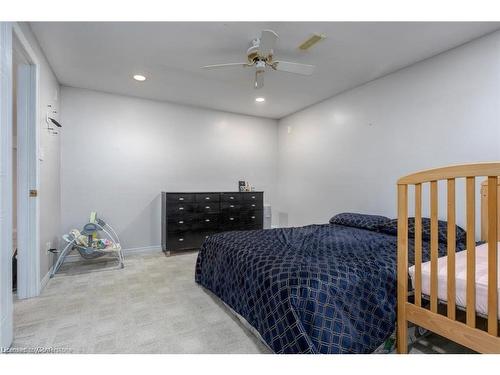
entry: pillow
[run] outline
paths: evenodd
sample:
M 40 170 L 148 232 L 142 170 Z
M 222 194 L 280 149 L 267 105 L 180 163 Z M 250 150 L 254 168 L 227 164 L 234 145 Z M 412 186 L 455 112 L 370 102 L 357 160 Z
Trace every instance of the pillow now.
M 341 213 L 334 216 L 329 220 L 330 224 L 335 224 L 353 227 L 370 230 L 376 230 L 382 225 L 390 221 L 388 217 L 376 215 L 372 215 L 355 213 Z
M 397 219 L 393 219 L 388 222 L 382 225 L 378 228 L 380 232 L 393 235 L 397 235 Z M 438 220 L 438 241 L 442 243 L 447 243 L 447 222 L 445 221 Z M 431 234 L 430 228 L 431 222 L 430 218 L 422 218 L 422 241 L 430 241 Z M 462 243 L 466 241 L 466 231 L 462 228 L 457 225 L 456 228 L 456 242 Z M 415 238 L 415 218 L 411 216 L 408 220 L 408 234 L 409 238 Z

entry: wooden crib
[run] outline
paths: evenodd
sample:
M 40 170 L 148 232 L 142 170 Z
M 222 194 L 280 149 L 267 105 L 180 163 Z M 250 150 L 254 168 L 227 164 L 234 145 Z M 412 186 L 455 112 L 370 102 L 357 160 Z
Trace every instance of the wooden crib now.
M 480 353 L 500 353 L 500 340 L 498 328 L 498 250 L 497 246 L 500 222 L 498 218 L 499 210 L 499 189 L 500 163 L 480 163 L 445 167 L 418 172 L 398 179 L 398 269 L 397 348 L 398 353 L 408 353 L 407 333 L 409 321 Z M 476 181 L 477 177 L 487 177 L 486 182 L 482 190 L 482 211 L 481 232 L 487 241 L 487 314 L 484 314 L 485 327 L 477 326 L 476 301 L 476 214 Z M 466 226 L 466 267 L 465 288 L 466 302 L 465 306 L 456 306 L 456 277 L 455 273 L 456 245 L 456 180 L 460 178 L 465 178 Z M 438 181 L 446 181 L 447 193 L 447 244 L 446 300 L 438 299 Z M 430 295 L 422 295 L 422 184 L 430 183 Z M 410 185 L 414 185 L 415 235 L 414 298 L 409 299 L 408 280 L 408 198 Z M 463 321 L 459 318 L 460 310 L 465 310 Z

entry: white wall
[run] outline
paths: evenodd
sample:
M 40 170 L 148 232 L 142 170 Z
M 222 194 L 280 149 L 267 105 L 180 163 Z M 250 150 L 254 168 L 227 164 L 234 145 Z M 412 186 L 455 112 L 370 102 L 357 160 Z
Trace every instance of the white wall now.
M 125 248 L 156 247 L 160 246 L 160 191 L 237 191 L 237 181 L 243 178 L 265 193 L 265 203 L 274 203 L 277 171 L 277 121 L 227 113 L 67 87 L 62 87 L 62 165 L 61 169 L 62 219 L 62 231 L 81 227 L 88 218 L 90 211 L 95 210 L 111 223 L 117 230 Z
M 355 211 L 396 216 L 396 178 L 415 171 L 455 163 L 500 160 L 500 31 L 322 102 L 279 121 L 278 210 L 288 216 L 288 225 L 297 225 L 326 222 L 333 214 L 345 211 Z M 463 201 L 459 199 L 458 222 L 463 223 Z M 456 197 L 465 197 L 460 187 Z M 441 204 L 440 212 L 446 212 Z
M 44 120 L 48 104 L 57 111 L 59 110 L 59 84 L 36 39 L 27 23 L 18 23 L 35 54 L 39 64 L 39 123 L 40 129 L 39 138 L 40 155 L 44 157 L 40 162 L 40 184 L 38 194 L 40 215 L 40 273 L 41 279 L 45 276 L 52 265 L 52 255 L 46 251 L 46 243 L 50 242 L 52 247 L 57 247 L 60 236 L 60 154 L 60 137 L 51 135 L 46 131 L 47 127 Z M 58 113 L 52 116 L 58 119 Z

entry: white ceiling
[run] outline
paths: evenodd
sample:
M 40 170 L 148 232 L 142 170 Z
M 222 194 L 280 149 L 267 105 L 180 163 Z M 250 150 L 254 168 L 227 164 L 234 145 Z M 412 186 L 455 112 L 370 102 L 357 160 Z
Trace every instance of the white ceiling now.
M 330 22 L 326 23 L 296 22 L 259 23 L 255 22 L 195 22 L 133 23 L 109 22 L 69 23 L 44 22 L 30 24 L 60 83 L 65 85 L 210 108 L 239 113 L 274 118 L 280 118 L 329 97 L 484 35 L 500 28 L 500 23 L 396 23 Z M 247 68 L 237 68 L 225 70 L 200 70 L 201 65 L 231 62 L 244 62 L 250 41 L 267 28 L 275 30 L 280 36 L 274 58 L 317 65 L 313 76 L 299 76 L 273 71 L 266 72 L 264 89 L 256 90 L 252 87 L 254 70 Z M 298 50 L 297 46 L 313 33 L 324 33 L 328 38 L 306 52 Z M 141 84 L 131 79 L 132 73 L 143 73 L 149 79 Z M 264 96 L 267 102 L 260 104 L 254 102 L 256 96 Z

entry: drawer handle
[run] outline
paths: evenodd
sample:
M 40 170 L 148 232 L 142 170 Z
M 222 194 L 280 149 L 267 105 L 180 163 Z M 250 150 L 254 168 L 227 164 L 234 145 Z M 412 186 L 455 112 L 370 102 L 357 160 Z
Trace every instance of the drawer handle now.
M 257 197 L 253 196 L 250 198 L 254 199 Z
M 228 207 L 233 208 L 234 208 L 234 205 L 231 205 Z
M 256 205 L 254 204 L 251 205 L 252 207 L 256 207 Z
M 229 219 L 232 221 L 235 219 L 232 217 Z
M 255 219 L 255 216 L 250 217 L 253 219 Z
M 181 220 L 182 221 L 177 222 L 180 224 L 183 224 L 185 222 Z
M 206 200 L 210 200 L 210 197 L 205 197 Z
M 210 206 L 205 206 L 205 209 L 210 209 Z
M 210 219 L 205 219 L 205 222 L 210 222 Z
M 230 199 L 233 200 L 235 198 L 232 196 L 230 196 Z
M 205 238 L 206 239 L 210 236 L 206 235 Z
M 179 207 L 179 210 L 184 210 L 184 207 Z
M 180 242 L 184 241 L 184 238 L 180 238 L 178 239 Z
M 184 199 L 185 198 L 181 197 L 180 196 L 179 201 L 184 201 Z

